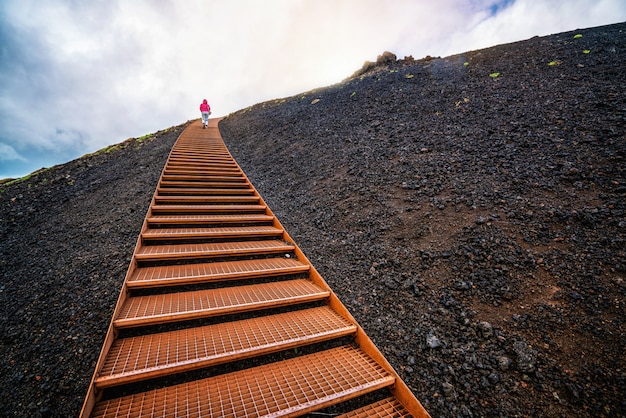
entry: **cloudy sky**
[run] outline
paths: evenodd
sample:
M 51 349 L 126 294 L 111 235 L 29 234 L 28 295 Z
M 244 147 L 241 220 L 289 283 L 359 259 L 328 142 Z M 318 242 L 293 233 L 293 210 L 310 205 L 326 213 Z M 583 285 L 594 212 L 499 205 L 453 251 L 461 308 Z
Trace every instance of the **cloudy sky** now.
M 262 101 L 278 98 L 337 83 L 386 50 L 402 57 L 444 56 L 544 35 L 626 21 L 626 1 L 620 0 L 393 0 L 75 0 L 0 0 L 0 178 L 21 177 L 35 170 L 68 161 L 95 150 L 199 117 L 198 105 L 206 97 L 218 117 Z

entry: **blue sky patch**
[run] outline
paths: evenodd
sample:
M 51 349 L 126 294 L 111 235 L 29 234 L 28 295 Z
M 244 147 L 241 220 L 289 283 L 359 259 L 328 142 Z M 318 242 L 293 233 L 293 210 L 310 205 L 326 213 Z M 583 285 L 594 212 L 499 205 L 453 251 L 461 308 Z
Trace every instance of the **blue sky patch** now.
M 490 14 L 493 16 L 505 9 L 511 5 L 516 1 L 514 0 L 502 0 L 497 2 L 490 6 L 489 11 L 490 9 Z

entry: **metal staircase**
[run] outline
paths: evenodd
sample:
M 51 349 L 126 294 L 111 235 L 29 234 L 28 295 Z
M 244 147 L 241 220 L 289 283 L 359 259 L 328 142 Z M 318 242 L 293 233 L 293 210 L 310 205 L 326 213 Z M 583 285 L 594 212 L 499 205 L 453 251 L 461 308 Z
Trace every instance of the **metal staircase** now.
M 347 417 L 429 417 L 424 409 L 283 228 L 231 156 L 220 137 L 216 120 L 212 120 L 208 129 L 203 129 L 199 121 L 191 124 L 181 135 L 174 146 L 164 169 L 138 240 L 80 417 L 128 417 L 159 416 L 186 417 L 258 417 L 299 416 L 316 411 Z

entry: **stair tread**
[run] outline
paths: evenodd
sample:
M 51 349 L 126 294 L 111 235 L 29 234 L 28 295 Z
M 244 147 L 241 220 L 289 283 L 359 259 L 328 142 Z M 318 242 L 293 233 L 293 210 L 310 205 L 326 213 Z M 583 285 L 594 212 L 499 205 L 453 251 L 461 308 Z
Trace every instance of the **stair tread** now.
M 162 255 L 165 256 L 191 256 L 195 257 L 204 256 L 243 255 L 260 252 L 291 251 L 294 249 L 294 245 L 278 240 L 265 240 L 261 241 L 251 241 L 233 242 L 213 243 L 179 244 L 147 246 L 142 246 L 136 254 L 139 259 Z
M 115 341 L 109 351 L 107 357 L 96 381 L 97 386 L 104 387 L 129 383 L 223 363 L 266 354 L 356 333 L 356 326 L 336 313 L 330 308 L 325 306 L 242 320 L 120 339 Z
M 175 228 L 154 228 L 144 231 L 141 236 L 145 239 L 168 239 L 213 238 L 253 237 L 266 236 L 271 236 L 278 237 L 283 234 L 283 230 L 272 226 L 243 226 L 239 227 L 197 227 Z
M 148 223 L 155 224 L 206 224 L 243 223 L 271 222 L 275 219 L 273 216 L 261 214 L 233 214 L 231 215 L 155 215 L 148 218 Z
M 338 416 L 336 418 L 381 418 L 385 417 L 404 418 L 410 418 L 412 416 L 400 402 L 395 397 L 390 397 L 363 407 Z
M 309 280 L 303 279 L 283 281 L 205 290 L 134 297 L 128 298 L 114 322 L 118 328 L 145 325 L 235 313 L 272 307 L 276 307 L 318 300 L 328 297 L 330 292 L 320 288 Z
M 165 192 L 168 195 L 196 195 L 200 196 L 205 195 L 238 195 L 247 194 L 254 195 L 254 190 L 250 188 L 237 188 L 233 189 L 221 188 L 191 188 L 193 187 L 185 188 L 166 188 L 160 187 L 156 190 L 159 196 L 164 196 Z
M 249 189 L 250 185 L 246 182 L 242 181 L 203 181 L 183 180 L 175 181 L 161 182 L 159 187 L 165 190 L 169 188 L 201 188 L 205 189 L 226 188 L 234 188 Z
M 220 203 L 232 203 L 257 202 L 261 199 L 256 196 L 230 195 L 204 195 L 200 196 L 196 195 L 184 195 L 180 196 L 156 196 L 154 201 L 158 204 L 179 202 L 184 203 L 192 202 L 207 203 L 217 202 Z
M 186 160 L 181 154 L 174 156 L 170 156 L 165 167 L 169 169 L 191 169 L 199 171 L 204 170 L 216 170 L 235 171 L 242 172 L 236 163 L 225 155 L 216 155 L 213 157 L 206 155 L 198 154 L 194 154 L 193 158 Z
M 187 284 L 202 282 L 220 281 L 234 279 L 242 279 L 301 273 L 306 272 L 310 269 L 309 265 L 292 258 L 269 258 L 263 259 L 228 261 L 209 263 L 162 266 L 137 268 L 127 282 L 129 287 L 145 287 Z M 273 241 L 276 245 L 281 244 L 284 251 L 288 251 L 293 246 L 284 246 L 283 241 Z M 227 244 L 238 244 L 236 243 L 220 243 L 220 245 Z M 204 244 L 197 247 L 206 248 Z M 266 240 L 259 243 L 266 243 Z
M 190 153 L 178 153 L 171 155 L 167 162 L 167 166 L 180 166 L 178 165 L 196 167 L 199 165 L 209 164 L 213 167 L 218 167 L 222 166 L 227 167 L 237 167 L 233 160 L 228 158 L 224 155 L 214 157 L 210 155 L 206 155 Z
M 185 164 L 191 161 L 199 161 L 204 162 L 208 161 L 217 165 L 227 164 L 234 165 L 234 161 L 231 156 L 227 153 L 225 149 L 220 150 L 214 149 L 216 150 L 202 150 L 201 152 L 195 152 L 192 150 L 176 150 L 168 159 L 167 164 Z M 206 153 L 210 151 L 210 155 Z
M 187 415 L 202 416 L 280 416 L 301 414 L 326 407 L 337 403 L 393 384 L 394 377 L 358 348 L 340 347 L 291 359 L 182 384 L 100 402 L 95 407 L 93 417 L 99 417 Z
M 235 205 L 236 204 L 228 205 L 222 205 L 217 204 L 213 205 L 156 205 L 152 207 L 152 213 L 205 213 L 228 212 L 258 212 L 266 210 L 266 205 L 245 204 Z
M 176 183 L 180 181 L 193 181 L 199 183 L 223 182 L 234 183 L 247 183 L 246 178 L 241 175 L 229 175 L 217 174 L 197 173 L 197 176 L 190 173 L 181 174 L 180 176 L 173 172 L 165 172 L 161 181 L 161 185 L 165 184 L 166 185 L 170 183 Z M 186 179 L 191 176 L 193 180 Z
M 192 158 L 186 158 L 179 156 L 170 157 L 165 167 L 188 168 L 198 170 L 203 169 L 207 167 L 215 170 L 220 169 L 240 171 L 234 161 L 223 158 L 204 157 L 196 155 Z
M 179 175 L 184 176 L 204 176 L 211 177 L 215 179 L 226 178 L 224 179 L 233 178 L 243 178 L 241 172 L 235 171 L 230 171 L 218 169 L 203 168 L 199 169 L 192 168 L 176 167 L 166 167 L 163 173 L 167 176 L 175 176 Z
M 242 174 L 231 173 L 230 175 L 225 175 L 219 172 L 214 172 L 206 171 L 194 173 L 188 172 L 184 173 L 170 172 L 166 171 L 160 180 L 160 183 L 175 182 L 229 182 L 234 183 L 243 182 L 247 183 L 246 177 Z
M 241 171 L 236 166 L 232 165 L 221 167 L 217 167 L 212 164 L 205 164 L 198 164 L 195 168 L 194 166 L 174 165 L 176 166 L 169 165 L 165 167 L 165 174 L 169 175 L 174 174 L 188 174 L 230 176 L 241 176 Z

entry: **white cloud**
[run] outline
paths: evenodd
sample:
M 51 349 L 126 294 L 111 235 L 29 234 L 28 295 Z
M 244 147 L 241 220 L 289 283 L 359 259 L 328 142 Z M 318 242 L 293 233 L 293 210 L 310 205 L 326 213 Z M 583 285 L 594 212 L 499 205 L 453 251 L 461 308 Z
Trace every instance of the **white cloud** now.
M 612 23 L 616 23 L 626 18 L 626 3 L 621 0 L 601 0 L 597 1 L 583 0 L 516 0 L 502 9 L 495 15 L 483 15 L 481 19 L 474 24 L 463 27 L 450 37 L 451 43 L 445 51 L 445 55 L 464 52 L 510 42 L 528 39 L 534 36 L 541 36 L 584 28 L 599 26 Z
M 0 161 L 13 161 L 15 160 L 26 161 L 26 159 L 17 153 L 11 146 L 1 143 L 0 144 Z
M 436 2 L 409 0 L 275 0 L 268 2 L 253 0 L 203 0 L 61 1 L 8 0 L 0 4 L 0 27 L 5 44 L 0 53 L 0 140 L 27 158 L 30 151 L 53 150 L 61 147 L 77 156 L 133 136 L 140 136 L 199 116 L 197 108 L 203 97 L 210 101 L 215 116 L 224 115 L 260 101 L 287 96 L 341 81 L 385 50 L 418 58 L 428 55 L 441 56 L 556 32 L 611 23 L 626 19 L 626 6 L 622 0 L 440 0 Z

